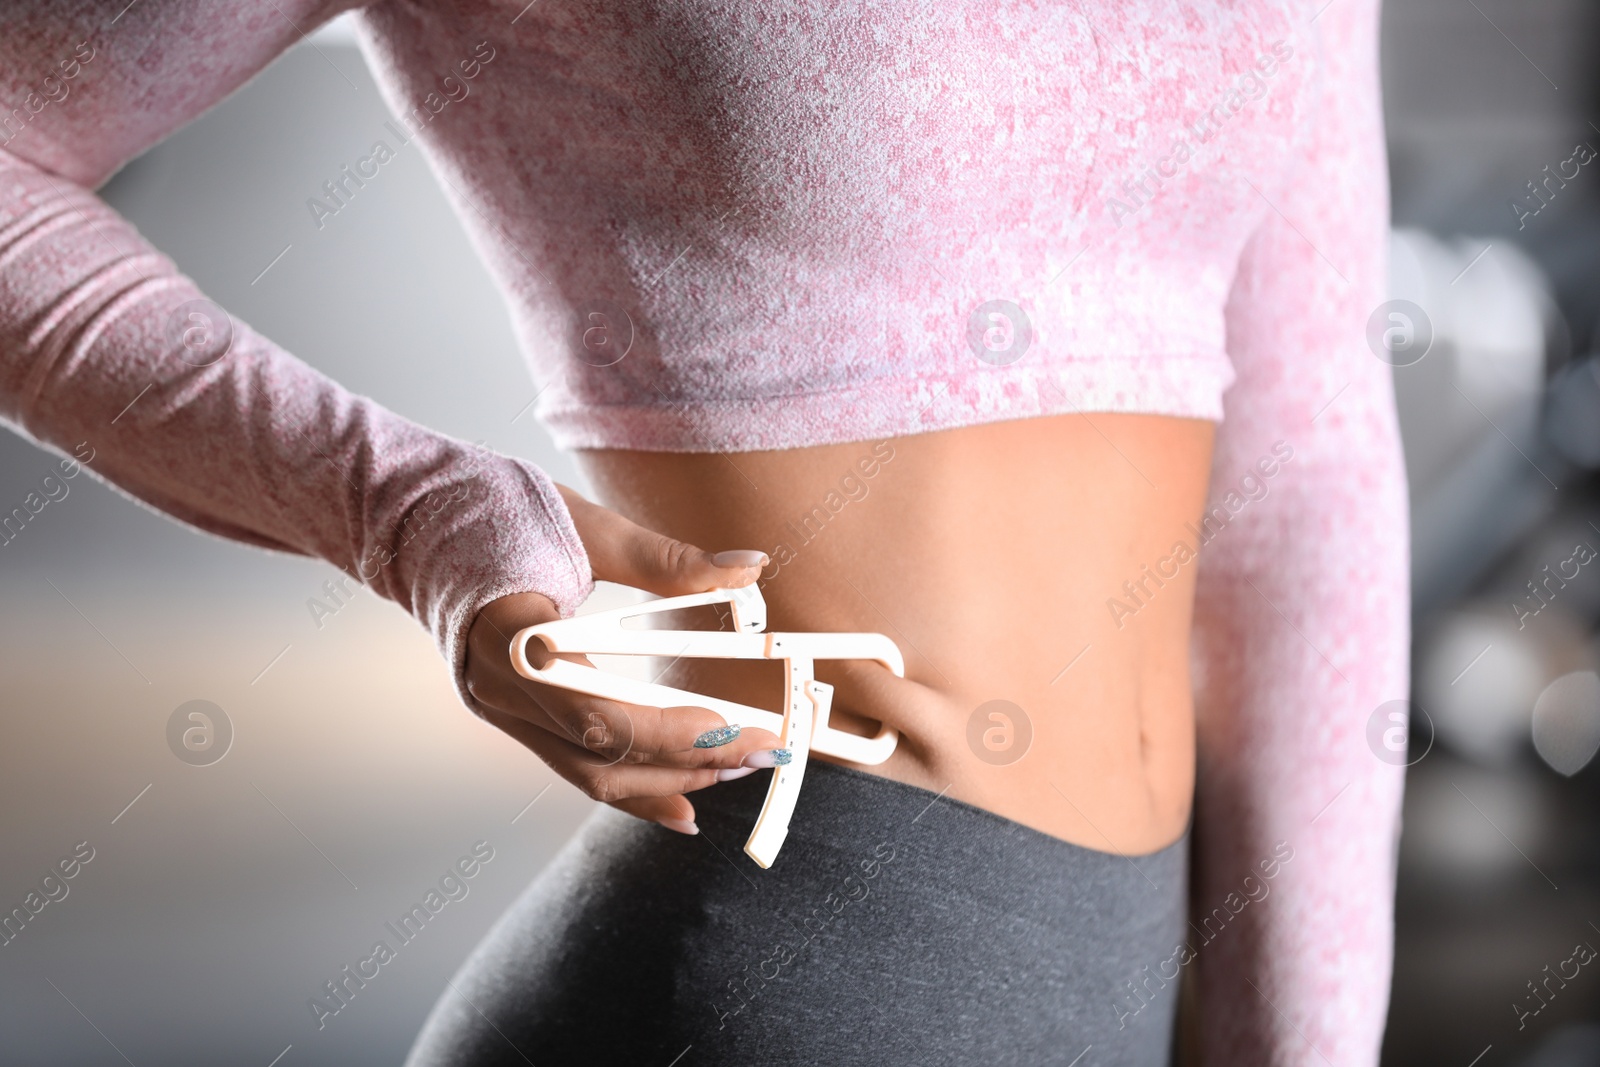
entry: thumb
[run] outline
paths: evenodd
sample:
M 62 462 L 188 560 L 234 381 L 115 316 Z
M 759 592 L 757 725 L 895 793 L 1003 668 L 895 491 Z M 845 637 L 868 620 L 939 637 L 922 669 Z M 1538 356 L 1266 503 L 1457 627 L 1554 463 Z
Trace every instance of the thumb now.
M 592 502 L 566 487 L 559 487 L 587 553 L 596 579 L 632 586 L 664 597 L 700 592 L 719 587 L 741 587 L 755 581 L 770 558 L 757 550 L 735 550 L 713 553 L 640 526 L 617 513 Z

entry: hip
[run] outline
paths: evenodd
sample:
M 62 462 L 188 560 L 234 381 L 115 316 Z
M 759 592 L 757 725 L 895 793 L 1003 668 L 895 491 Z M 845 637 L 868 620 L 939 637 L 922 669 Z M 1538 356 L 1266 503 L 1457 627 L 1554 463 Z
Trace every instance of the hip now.
M 685 838 L 601 808 L 478 949 L 430 1018 L 410 1062 L 413 1067 L 464 1067 L 503 1063 L 667 1063 L 692 1046 L 695 1062 L 792 1064 L 1065 1063 L 1092 1045 L 1096 1063 L 1146 1067 L 1168 1064 L 1178 995 L 1176 971 L 1162 972 L 1185 935 L 1188 835 L 1152 854 L 1125 857 L 1072 845 L 959 801 L 877 776 L 822 764 L 812 768 L 786 849 L 770 871 L 755 870 L 737 850 L 766 785 L 762 776 L 720 785 L 696 795 L 701 836 Z

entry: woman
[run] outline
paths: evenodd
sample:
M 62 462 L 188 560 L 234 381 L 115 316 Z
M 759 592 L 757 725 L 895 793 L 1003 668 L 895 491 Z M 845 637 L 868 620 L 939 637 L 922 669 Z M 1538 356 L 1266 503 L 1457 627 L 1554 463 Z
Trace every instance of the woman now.
M 32 1 L 6 12 L 0 78 L 12 110 L 0 158 L 0 415 L 62 449 L 92 440 L 99 474 L 176 517 L 237 540 L 325 557 L 412 612 L 435 632 L 465 703 L 613 811 L 602 809 L 470 960 L 425 1027 L 411 1062 L 1165 1063 L 1182 985 L 1201 1062 L 1375 1064 L 1387 997 L 1400 772 L 1367 749 L 1368 716 L 1406 691 L 1406 499 L 1388 374 L 1364 338 L 1382 292 L 1386 203 L 1372 0 L 1001 4 L 374 3 L 360 11 L 363 42 L 403 131 L 418 138 L 509 296 L 557 443 L 578 450 L 605 506 L 585 500 L 519 460 L 473 450 L 352 396 L 221 312 L 88 191 L 347 5 L 289 0 L 217 10 L 193 0 L 110 8 Z M 902 741 L 881 767 L 811 766 L 784 854 L 764 873 L 738 855 L 778 740 L 762 730 L 735 736 L 705 709 L 634 709 L 523 683 L 506 657 L 511 632 L 576 610 L 597 578 L 670 594 L 763 580 L 773 630 L 882 630 L 908 654 L 906 679 L 862 663 L 826 672 L 841 719 L 893 725 Z M 773 707 L 772 677 L 746 663 L 676 663 L 666 682 Z M 337 202 L 368 176 L 360 162 L 324 192 Z

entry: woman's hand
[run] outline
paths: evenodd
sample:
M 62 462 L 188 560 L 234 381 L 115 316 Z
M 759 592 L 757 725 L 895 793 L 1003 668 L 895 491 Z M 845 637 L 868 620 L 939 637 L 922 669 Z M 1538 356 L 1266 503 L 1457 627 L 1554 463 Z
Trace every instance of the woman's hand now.
M 722 717 L 707 709 L 691 707 L 660 709 L 625 704 L 530 681 L 513 670 L 509 653 L 510 640 L 519 629 L 561 617 L 550 600 L 538 593 L 519 593 L 497 599 L 481 608 L 469 630 L 465 675 L 468 690 L 487 720 L 521 742 L 585 794 L 628 813 L 684 833 L 697 833 L 693 807 L 683 794 L 772 765 L 772 751 L 780 746 L 778 737 L 766 730 L 726 728 Z M 753 583 L 769 560 L 764 553 L 742 550 L 710 553 L 643 528 L 559 485 L 597 578 L 670 596 Z M 528 657 L 540 666 L 554 655 L 531 641 Z M 560 658 L 590 666 L 582 655 L 560 654 Z

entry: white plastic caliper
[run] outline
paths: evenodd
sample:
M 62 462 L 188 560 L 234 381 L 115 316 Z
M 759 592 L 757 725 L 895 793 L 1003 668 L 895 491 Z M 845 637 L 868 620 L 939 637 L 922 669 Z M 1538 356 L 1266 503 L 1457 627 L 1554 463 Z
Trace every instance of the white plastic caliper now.
M 635 606 L 567 618 L 525 628 L 512 637 L 510 652 L 514 668 L 527 679 L 625 703 L 660 708 L 683 706 L 705 707 L 722 716 L 728 724 L 771 730 L 791 755 L 790 763 L 776 767 L 763 807 L 744 850 L 762 868 L 770 868 L 785 840 L 811 750 L 859 764 L 876 765 L 888 758 L 898 742 L 898 734 L 884 725 L 873 738 L 836 730 L 828 724 L 833 687 L 814 678 L 815 660 L 875 660 L 903 678 L 903 656 L 893 640 L 879 633 L 764 633 L 767 608 L 756 584 L 742 587 L 660 599 Z M 551 652 L 679 657 L 783 660 L 786 670 L 787 709 L 782 715 L 749 706 L 649 682 L 552 657 L 542 669 L 531 664 L 526 655 L 527 642 L 536 636 Z M 623 620 L 676 609 L 728 602 L 733 615 L 734 631 L 623 629 Z

